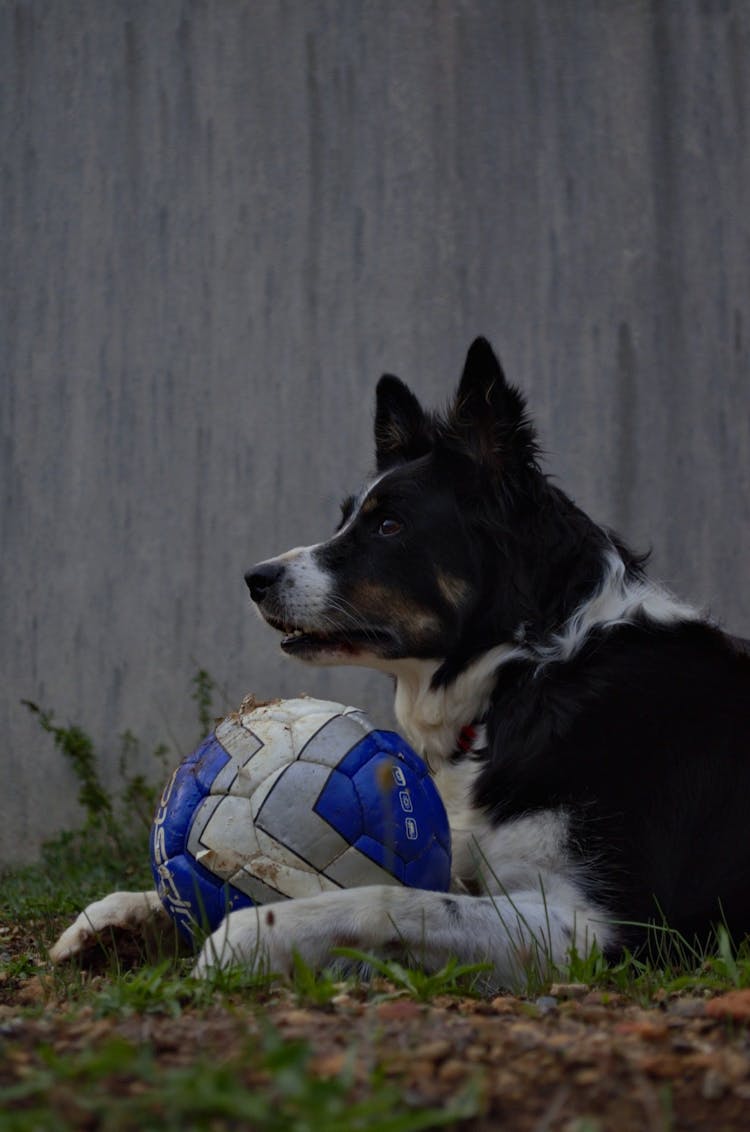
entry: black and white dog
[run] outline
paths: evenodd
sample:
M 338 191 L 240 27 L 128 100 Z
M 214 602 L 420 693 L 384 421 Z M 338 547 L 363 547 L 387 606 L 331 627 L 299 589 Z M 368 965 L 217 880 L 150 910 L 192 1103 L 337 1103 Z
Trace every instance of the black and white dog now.
M 359 664 L 381 670 L 395 677 L 395 711 L 403 734 L 429 762 L 450 817 L 455 879 L 450 895 L 381 886 L 353 889 L 231 913 L 205 945 L 195 968 L 263 963 L 276 971 L 289 970 L 294 950 L 312 965 L 324 964 L 342 943 L 373 953 L 399 952 L 434 967 L 450 958 L 491 963 L 496 984 L 515 984 L 532 961 L 563 964 L 572 946 L 582 954 L 595 942 L 606 955 L 643 945 L 652 924 L 665 924 L 692 943 L 723 922 L 736 942 L 750 929 L 750 657 L 713 624 L 646 578 L 642 562 L 613 534 L 592 521 L 540 471 L 533 432 L 520 393 L 508 383 L 488 342 L 479 338 L 470 348 L 455 401 L 444 416 L 426 413 L 402 381 L 387 375 L 378 384 L 375 428 L 377 475 L 344 505 L 341 523 L 331 540 L 260 563 L 246 575 L 251 595 L 265 621 L 285 634 L 280 645 L 288 655 L 320 664 Z M 155 894 L 117 894 L 89 907 L 52 950 L 58 960 L 82 950 L 103 928 L 165 918 Z

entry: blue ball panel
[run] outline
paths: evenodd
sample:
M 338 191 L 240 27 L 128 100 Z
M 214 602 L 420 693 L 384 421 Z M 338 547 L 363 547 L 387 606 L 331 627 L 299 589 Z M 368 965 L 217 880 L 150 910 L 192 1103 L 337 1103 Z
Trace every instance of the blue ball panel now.
M 380 841 L 365 835 L 356 840 L 355 848 L 395 877 L 400 883 L 405 883 L 404 863 L 400 857 L 394 850 L 392 846 L 385 845 Z
M 160 867 L 167 876 L 161 875 L 154 868 L 154 877 L 161 900 L 169 913 L 175 920 L 183 936 L 190 942 L 195 942 L 195 935 L 212 931 L 218 926 L 229 911 L 252 906 L 252 900 L 229 883 L 222 881 L 202 866 L 190 855 L 182 853 L 173 857 Z
M 196 758 L 187 760 L 182 766 L 187 768 L 189 773 L 193 774 L 204 795 L 210 793 L 213 782 L 220 770 L 230 761 L 231 757 L 212 733 L 196 752 Z
M 192 941 L 194 929 L 212 930 L 219 926 L 227 911 L 252 905 L 250 898 L 206 869 L 185 850 L 194 816 L 220 770 L 231 758 L 212 733 L 199 747 L 178 766 L 163 793 L 150 838 L 152 874 L 161 900 L 185 937 Z
M 338 769 L 331 772 L 312 809 L 350 844 L 354 844 L 365 828 L 361 803 L 356 789 L 350 778 Z
M 451 870 L 451 857 L 450 852 L 445 850 L 441 844 L 435 841 L 421 858 L 407 862 L 404 867 L 403 883 L 409 887 L 420 888 L 436 891 L 446 891 L 450 888 Z
M 446 891 L 450 883 L 450 831 L 443 804 L 426 765 L 400 736 L 392 732 L 373 731 L 361 740 L 338 765 L 336 778 L 340 781 L 340 775 L 350 776 L 362 814 L 356 821 L 347 807 L 346 793 L 323 789 L 314 810 L 364 854 L 391 873 L 403 884 Z
M 183 851 L 195 810 L 205 795 L 209 792 L 210 784 L 230 757 L 212 734 L 194 753 L 181 763 L 174 773 L 162 796 L 160 813 L 166 805 L 169 819 L 163 822 L 164 848 L 166 855 L 170 857 Z

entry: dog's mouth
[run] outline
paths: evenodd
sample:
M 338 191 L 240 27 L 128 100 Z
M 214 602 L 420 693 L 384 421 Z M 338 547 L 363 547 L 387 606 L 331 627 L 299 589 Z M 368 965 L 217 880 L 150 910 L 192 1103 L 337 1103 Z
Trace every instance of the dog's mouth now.
M 327 654 L 334 655 L 354 656 L 364 653 L 372 653 L 382 655 L 395 645 L 394 634 L 388 630 L 376 627 L 352 628 L 336 627 L 324 630 L 302 626 L 275 618 L 266 616 L 269 625 L 283 634 L 280 644 L 281 649 L 289 655 L 301 658 L 310 658 Z

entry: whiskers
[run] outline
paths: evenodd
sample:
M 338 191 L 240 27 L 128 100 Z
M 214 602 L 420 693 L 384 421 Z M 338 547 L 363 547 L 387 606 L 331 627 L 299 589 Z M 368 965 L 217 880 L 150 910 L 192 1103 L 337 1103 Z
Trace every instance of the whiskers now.
M 334 634 L 344 636 L 349 632 L 354 632 L 361 638 L 375 642 L 382 639 L 385 627 L 373 625 L 371 620 L 349 601 L 340 595 L 331 594 L 328 600 L 328 609 L 319 617 Z M 336 620 L 335 613 L 340 614 L 341 620 Z

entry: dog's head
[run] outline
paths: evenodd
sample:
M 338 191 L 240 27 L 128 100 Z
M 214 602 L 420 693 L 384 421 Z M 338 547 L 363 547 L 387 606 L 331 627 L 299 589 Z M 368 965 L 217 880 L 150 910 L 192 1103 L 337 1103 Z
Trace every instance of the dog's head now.
M 254 566 L 245 576 L 251 595 L 264 619 L 284 634 L 280 647 L 289 655 L 323 664 L 363 664 L 386 669 L 403 658 L 432 658 L 457 669 L 484 649 L 511 639 L 533 608 L 539 552 L 537 529 L 550 489 L 537 467 L 534 437 L 520 393 L 508 383 L 488 342 L 478 338 L 469 350 L 457 394 L 446 415 L 425 413 L 415 396 L 399 379 L 386 375 L 378 382 L 375 424 L 377 472 L 367 485 L 343 504 L 341 523 L 331 539 L 313 546 L 295 549 Z

